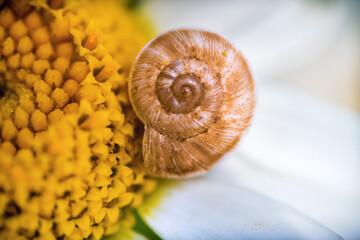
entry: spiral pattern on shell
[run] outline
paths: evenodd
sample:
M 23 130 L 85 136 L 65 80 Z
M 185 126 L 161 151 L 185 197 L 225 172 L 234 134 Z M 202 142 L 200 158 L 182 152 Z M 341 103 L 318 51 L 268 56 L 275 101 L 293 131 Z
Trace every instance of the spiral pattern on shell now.
M 156 37 L 141 50 L 132 68 L 129 83 L 129 94 L 132 105 L 136 113 L 145 126 L 145 130 L 143 142 L 143 163 L 146 170 L 152 175 L 170 178 L 180 178 L 198 175 L 210 169 L 218 159 L 235 146 L 244 131 L 248 126 L 253 113 L 254 105 L 254 84 L 246 62 L 241 53 L 236 50 L 227 40 L 214 33 L 199 30 L 185 29 L 180 29 L 164 33 Z

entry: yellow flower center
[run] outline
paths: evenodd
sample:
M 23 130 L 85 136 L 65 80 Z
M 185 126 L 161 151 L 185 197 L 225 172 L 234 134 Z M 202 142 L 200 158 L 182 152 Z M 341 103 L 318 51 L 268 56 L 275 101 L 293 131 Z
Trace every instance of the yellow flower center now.
M 141 156 L 141 134 L 134 130 L 141 126 L 130 106 L 127 94 L 126 77 L 137 53 L 148 39 L 126 10 L 114 1 L 92 1 L 91 4 L 71 2 L 64 4 L 60 1 L 52 0 L 48 5 L 43 1 L 33 1 L 34 6 L 24 5 L 24 1 L 14 1 L 25 6 L 19 7 L 16 3 L 3 7 L 0 13 L 0 193 L 0 239 L 20 239 L 24 238 L 45 239 L 82 239 L 86 238 L 99 239 L 105 234 L 113 233 L 122 227 L 131 227 L 135 221 L 129 210 L 141 204 L 144 195 L 152 192 L 156 185 L 154 180 L 145 175 L 139 163 Z

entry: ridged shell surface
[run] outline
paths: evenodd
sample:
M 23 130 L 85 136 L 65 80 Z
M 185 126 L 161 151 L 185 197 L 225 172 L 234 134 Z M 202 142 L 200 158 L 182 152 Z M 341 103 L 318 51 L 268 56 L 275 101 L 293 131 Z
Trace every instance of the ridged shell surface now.
M 241 53 L 234 48 L 230 42 L 214 33 L 205 31 L 188 29 L 180 29 L 167 32 L 157 36 L 141 50 L 132 68 L 129 81 L 129 94 L 132 105 L 136 113 L 145 126 L 145 130 L 143 142 L 143 164 L 145 168 L 151 175 L 169 178 L 179 178 L 195 176 L 205 172 L 213 166 L 223 155 L 234 147 L 248 126 L 254 110 L 254 83 L 246 62 Z

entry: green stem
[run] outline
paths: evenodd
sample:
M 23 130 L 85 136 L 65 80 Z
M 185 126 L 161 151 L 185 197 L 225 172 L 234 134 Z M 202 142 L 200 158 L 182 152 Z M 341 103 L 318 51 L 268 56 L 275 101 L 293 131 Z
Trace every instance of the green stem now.
M 136 209 L 134 209 L 133 212 L 136 219 L 136 223 L 134 227 L 133 226 L 133 230 L 147 238 L 151 240 L 161 240 L 161 239 L 147 224 L 141 217 Z

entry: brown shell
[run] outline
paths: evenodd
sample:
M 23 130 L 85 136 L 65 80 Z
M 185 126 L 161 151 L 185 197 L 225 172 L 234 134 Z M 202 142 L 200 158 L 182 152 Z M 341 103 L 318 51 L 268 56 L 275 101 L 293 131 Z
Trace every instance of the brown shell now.
M 143 142 L 143 155 L 144 167 L 151 175 L 169 178 L 182 178 L 198 175 L 207 171 L 227 152 L 234 147 L 248 126 L 254 110 L 254 83 L 246 62 L 241 53 L 236 50 L 227 40 L 214 33 L 198 30 L 180 29 L 163 33 L 155 38 L 144 47 L 139 54 L 132 68 L 129 83 L 129 94 L 132 105 L 139 118 L 145 125 L 145 130 Z

